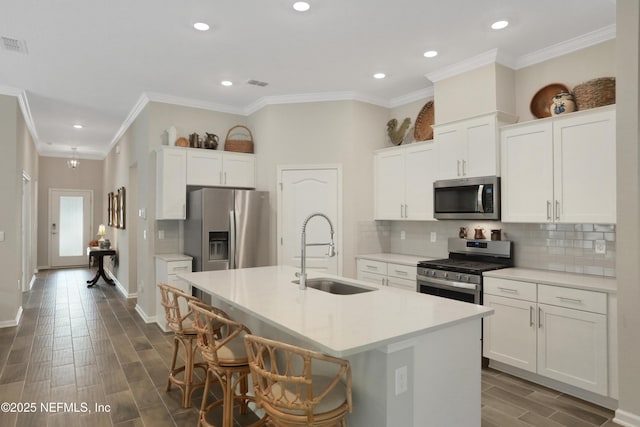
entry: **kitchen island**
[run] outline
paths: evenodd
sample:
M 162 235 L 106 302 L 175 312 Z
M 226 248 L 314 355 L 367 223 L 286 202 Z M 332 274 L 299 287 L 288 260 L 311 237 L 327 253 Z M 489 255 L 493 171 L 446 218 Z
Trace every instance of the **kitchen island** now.
M 310 288 L 301 291 L 293 282 L 297 269 L 287 266 L 268 267 L 178 274 L 181 278 L 211 297 L 211 303 L 229 312 L 232 317 L 248 325 L 255 334 L 306 347 L 350 360 L 353 379 L 353 412 L 348 419 L 350 427 L 441 426 L 480 426 L 481 412 L 480 392 L 481 374 L 481 319 L 494 311 L 490 308 L 391 288 L 377 288 L 364 282 L 344 279 L 358 286 L 374 289 L 370 292 L 348 295 L 337 295 Z M 308 271 L 308 278 L 323 277 L 340 278 L 322 273 Z

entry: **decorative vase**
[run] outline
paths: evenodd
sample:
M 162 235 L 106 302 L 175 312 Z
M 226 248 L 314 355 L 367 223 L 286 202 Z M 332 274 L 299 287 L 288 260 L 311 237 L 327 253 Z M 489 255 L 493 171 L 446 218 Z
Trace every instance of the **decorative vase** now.
M 550 106 L 550 112 L 552 116 L 568 113 L 576 111 L 576 107 L 574 97 L 571 93 L 567 93 L 563 92 L 558 94 L 553 97 L 552 103 Z

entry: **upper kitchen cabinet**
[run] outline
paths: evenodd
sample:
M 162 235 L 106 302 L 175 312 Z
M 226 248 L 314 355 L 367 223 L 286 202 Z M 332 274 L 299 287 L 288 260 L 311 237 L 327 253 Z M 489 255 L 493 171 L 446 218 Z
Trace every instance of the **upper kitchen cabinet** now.
M 436 145 L 432 140 L 427 142 L 411 144 L 404 147 L 397 147 L 376 151 L 374 158 L 374 198 L 375 208 L 374 217 L 378 220 L 433 220 L 433 181 L 438 177 L 438 159 Z
M 502 221 L 507 222 L 607 223 L 616 223 L 615 106 L 583 111 L 506 127 L 501 131 L 502 169 Z
M 251 154 L 224 152 L 212 150 L 195 149 L 187 151 L 187 185 L 200 186 L 216 186 L 240 188 L 255 188 L 255 156 Z
M 434 126 L 434 140 L 438 143 L 440 172 L 437 179 L 447 179 L 499 175 L 498 127 L 502 125 L 515 122 L 515 117 L 499 112 L 487 114 L 445 124 Z
M 157 161 L 156 168 L 156 219 L 186 219 L 186 188 L 187 184 L 186 179 L 187 151 L 183 148 L 164 147 L 156 152 L 156 157 Z
M 157 150 L 156 185 L 156 219 L 186 219 L 186 194 L 187 186 L 210 187 L 255 188 L 255 156 L 250 154 L 200 149 L 181 148 L 162 146 Z

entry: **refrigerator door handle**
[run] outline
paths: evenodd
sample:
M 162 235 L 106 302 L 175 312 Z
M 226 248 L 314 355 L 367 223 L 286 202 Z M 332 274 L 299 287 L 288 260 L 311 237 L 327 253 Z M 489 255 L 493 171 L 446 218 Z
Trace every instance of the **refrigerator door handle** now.
M 235 211 L 231 210 L 229 213 L 229 269 L 236 269 L 236 230 Z

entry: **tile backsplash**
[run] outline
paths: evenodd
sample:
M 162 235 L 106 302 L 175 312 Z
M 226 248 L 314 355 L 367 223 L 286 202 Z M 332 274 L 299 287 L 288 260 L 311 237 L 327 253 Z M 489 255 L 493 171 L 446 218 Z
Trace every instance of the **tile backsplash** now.
M 475 227 L 482 227 L 485 236 L 489 237 L 492 229 L 502 229 L 502 240 L 510 240 L 514 242 L 514 265 L 520 267 L 569 272 L 611 277 L 615 277 L 616 249 L 616 233 L 614 224 L 519 224 L 495 222 L 429 221 L 372 221 L 360 223 L 358 233 L 358 254 L 388 252 L 435 257 L 447 257 L 447 238 L 458 237 L 460 227 L 467 227 L 469 237 L 473 237 Z M 596 240 L 605 240 L 606 254 L 595 254 Z M 435 233 L 435 242 L 431 242 L 432 233 Z

